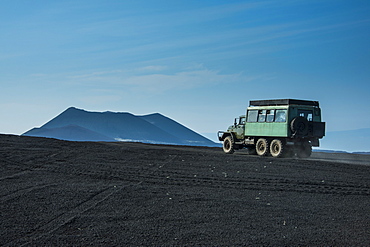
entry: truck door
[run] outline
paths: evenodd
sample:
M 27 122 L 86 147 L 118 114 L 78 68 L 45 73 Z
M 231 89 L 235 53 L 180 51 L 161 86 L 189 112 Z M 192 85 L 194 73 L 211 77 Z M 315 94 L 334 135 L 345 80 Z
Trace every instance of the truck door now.
M 245 116 L 241 116 L 239 119 L 239 121 L 236 126 L 236 138 L 241 140 L 244 139 L 244 135 L 245 125 L 246 118 Z

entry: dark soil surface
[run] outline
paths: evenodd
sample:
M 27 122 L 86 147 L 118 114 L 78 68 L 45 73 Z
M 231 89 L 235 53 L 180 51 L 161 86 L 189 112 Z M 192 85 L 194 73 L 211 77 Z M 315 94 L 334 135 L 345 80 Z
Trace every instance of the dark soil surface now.
M 224 154 L 221 148 L 210 148 L 155 145 L 135 143 L 112 143 L 70 142 L 51 139 L 0 135 L 0 246 L 206 246 L 370 246 L 370 161 L 366 163 L 367 156 L 361 164 L 347 160 L 342 163 L 321 157 L 303 160 L 253 156 L 240 152 L 230 155 Z

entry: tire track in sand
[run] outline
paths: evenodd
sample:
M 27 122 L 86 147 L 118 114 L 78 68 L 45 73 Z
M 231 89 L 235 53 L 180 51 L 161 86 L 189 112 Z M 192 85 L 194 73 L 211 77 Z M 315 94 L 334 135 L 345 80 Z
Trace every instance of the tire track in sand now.
M 123 182 L 170 185 L 187 186 L 212 187 L 217 188 L 242 189 L 258 190 L 281 191 L 303 192 L 308 193 L 332 194 L 351 195 L 370 195 L 370 187 L 368 184 L 342 181 L 316 181 L 293 178 L 272 178 L 253 176 L 226 176 L 226 173 L 210 173 L 205 170 L 195 177 L 192 170 L 179 170 L 179 168 L 172 168 L 169 164 L 174 161 L 177 156 L 173 155 L 167 159 L 152 165 L 130 166 L 129 164 L 116 169 L 92 170 L 88 170 L 81 167 L 68 167 L 68 170 L 73 173 L 94 179 L 105 179 L 118 182 Z M 60 170 L 56 169 L 51 172 L 65 172 Z
M 5 244 L 4 246 L 25 246 L 32 245 L 32 242 L 38 240 L 42 238 L 48 238 L 56 231 L 60 228 L 72 221 L 81 215 L 85 212 L 95 207 L 99 204 L 103 202 L 112 195 L 125 188 L 135 186 L 141 184 L 139 183 L 135 184 L 125 185 L 113 185 L 105 188 L 99 191 L 93 195 L 88 199 L 78 204 L 71 210 L 53 219 L 39 228 L 35 229 L 35 231 L 21 238 Z

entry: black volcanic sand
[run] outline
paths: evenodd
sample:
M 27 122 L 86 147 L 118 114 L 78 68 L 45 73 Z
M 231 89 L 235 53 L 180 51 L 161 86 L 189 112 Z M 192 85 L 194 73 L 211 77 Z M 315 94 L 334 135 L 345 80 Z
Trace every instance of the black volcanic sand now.
M 241 154 L 225 155 L 220 148 L 211 148 L 153 145 L 134 143 L 97 143 L 60 141 L 51 139 L 0 135 L 0 178 L 1 190 L 0 199 L 1 211 L 0 246 L 100 246 L 104 245 L 113 246 L 223 246 L 227 245 L 274 246 L 370 246 L 370 166 L 317 160 L 279 159 Z

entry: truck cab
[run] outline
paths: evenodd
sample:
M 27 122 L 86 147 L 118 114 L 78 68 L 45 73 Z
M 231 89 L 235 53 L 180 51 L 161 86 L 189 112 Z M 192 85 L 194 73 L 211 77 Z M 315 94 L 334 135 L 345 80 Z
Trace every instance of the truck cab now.
M 239 117 L 234 119 L 234 124 L 230 126 L 229 127 L 227 131 L 235 134 L 236 139 L 243 139 L 245 134 L 245 126 L 246 116 L 244 115 L 239 116 Z

